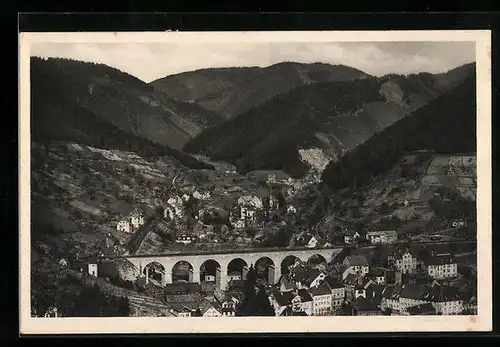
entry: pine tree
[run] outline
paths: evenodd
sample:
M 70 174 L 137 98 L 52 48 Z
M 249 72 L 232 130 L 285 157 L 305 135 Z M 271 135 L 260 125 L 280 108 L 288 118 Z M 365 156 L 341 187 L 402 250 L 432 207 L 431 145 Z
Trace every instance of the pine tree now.
M 241 316 L 274 316 L 274 311 L 270 304 L 265 288 L 261 285 L 257 285 L 257 274 L 252 264 L 247 274 L 244 285 L 244 298 L 241 304 L 237 309 L 236 315 Z

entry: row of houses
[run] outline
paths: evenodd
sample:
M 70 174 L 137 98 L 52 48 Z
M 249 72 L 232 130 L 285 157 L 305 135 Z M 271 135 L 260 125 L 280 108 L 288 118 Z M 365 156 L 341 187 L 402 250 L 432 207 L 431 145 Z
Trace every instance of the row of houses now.
M 275 309 L 276 315 L 293 315 L 299 312 L 304 315 L 383 315 L 388 311 L 395 315 L 434 314 L 449 315 L 461 314 L 474 298 L 461 296 L 458 289 L 442 283 L 428 274 L 423 273 L 412 276 L 409 271 L 403 274 L 401 270 L 371 266 L 365 256 L 355 254 L 346 256 L 337 266 L 330 266 L 328 270 L 322 272 L 316 268 L 309 268 L 302 264 L 295 265 L 291 270 L 290 275 L 282 277 L 274 292 L 270 296 L 270 301 Z M 408 253 L 404 251 L 399 265 L 400 269 L 409 261 Z

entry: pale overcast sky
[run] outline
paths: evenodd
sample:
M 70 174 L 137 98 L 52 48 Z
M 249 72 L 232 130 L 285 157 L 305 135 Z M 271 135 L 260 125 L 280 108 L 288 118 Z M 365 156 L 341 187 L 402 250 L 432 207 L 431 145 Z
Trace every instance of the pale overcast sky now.
M 295 42 L 273 43 L 225 43 L 181 44 L 169 43 L 38 43 L 31 45 L 31 55 L 42 57 L 61 57 L 106 64 L 128 73 L 146 82 L 177 73 L 212 67 L 257 66 L 263 67 L 285 61 L 308 63 L 319 62 L 333 64 L 344 64 L 361 70 L 376 77 L 391 73 L 405 74 L 420 72 L 440 73 L 464 64 L 475 61 L 475 42 L 351 42 L 329 43 L 318 42 L 306 43 Z

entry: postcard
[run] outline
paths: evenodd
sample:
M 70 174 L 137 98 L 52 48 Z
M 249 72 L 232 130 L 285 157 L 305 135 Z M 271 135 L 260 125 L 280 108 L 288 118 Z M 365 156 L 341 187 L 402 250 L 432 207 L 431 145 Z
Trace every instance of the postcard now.
M 22 334 L 134 333 L 406 332 L 487 331 L 492 330 L 491 119 L 491 32 L 482 30 L 413 31 L 99 32 L 20 33 L 19 58 L 20 112 L 19 124 L 20 146 L 20 329 Z

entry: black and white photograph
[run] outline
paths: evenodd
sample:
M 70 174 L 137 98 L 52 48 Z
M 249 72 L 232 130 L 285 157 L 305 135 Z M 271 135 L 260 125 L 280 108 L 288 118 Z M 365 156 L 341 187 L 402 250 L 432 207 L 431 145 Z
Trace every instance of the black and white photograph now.
M 73 333 L 85 329 L 102 332 L 172 332 L 347 331 L 487 330 L 491 328 L 491 262 L 490 37 L 488 31 L 370 32 L 97 33 L 21 33 L 21 172 L 21 310 L 27 330 Z M 120 324 L 101 323 L 102 318 L 119 318 Z

